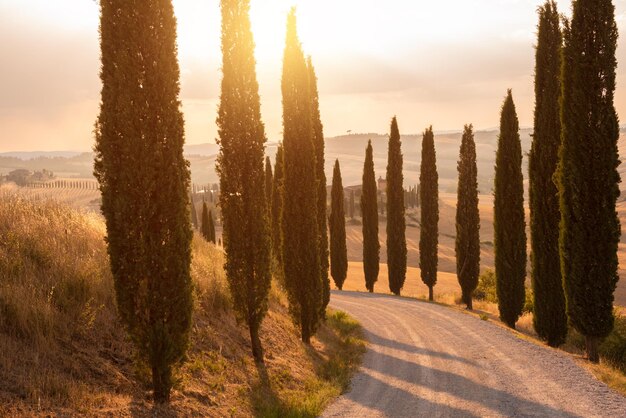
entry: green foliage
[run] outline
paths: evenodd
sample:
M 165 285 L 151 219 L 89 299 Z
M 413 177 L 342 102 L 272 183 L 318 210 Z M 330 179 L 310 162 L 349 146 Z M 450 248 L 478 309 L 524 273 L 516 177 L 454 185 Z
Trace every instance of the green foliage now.
M 188 348 L 192 309 L 192 285 L 190 273 L 192 228 L 190 224 L 189 199 L 190 177 L 188 162 L 183 157 L 184 127 L 179 98 L 179 69 L 176 50 L 176 24 L 171 1 L 149 2 L 129 2 L 118 0 L 101 1 L 100 30 L 102 66 L 100 74 L 102 85 L 100 113 L 96 123 L 95 172 L 102 194 L 102 211 L 106 219 L 108 249 L 115 286 L 119 313 L 140 356 L 149 364 L 152 375 L 155 402 L 168 402 L 172 383 L 172 367 L 182 361 Z
M 526 250 L 525 217 L 523 201 L 524 193 L 522 170 L 522 156 L 519 132 L 519 124 L 511 91 L 509 90 L 502 108 L 496 160 L 494 203 L 494 222 L 496 287 L 498 296 L 500 319 L 511 328 L 515 328 L 515 324 L 522 312 L 525 298 Z
M 211 242 L 211 222 L 207 205 L 205 201 L 203 201 L 201 221 L 201 235 L 207 242 Z
M 324 291 L 321 278 L 319 240 L 316 162 L 316 148 L 314 142 L 311 112 L 311 102 L 309 72 L 297 34 L 295 8 L 288 15 L 286 43 L 283 64 L 283 73 L 281 82 L 283 109 L 283 153 L 284 163 L 282 225 L 282 245 L 285 282 L 289 300 L 290 310 L 296 324 L 300 326 L 302 341 L 309 345 L 311 336 L 315 333 L 320 323 Z
M 558 151 L 561 140 L 560 110 L 559 101 L 561 84 L 560 79 L 562 36 L 559 24 L 559 15 L 554 1 L 550 0 L 539 8 L 538 40 L 536 52 L 534 133 L 529 159 L 530 230 L 531 236 L 531 279 L 534 296 L 534 309 L 533 324 L 537 334 L 551 346 L 556 347 L 565 341 L 567 330 L 567 320 L 558 245 L 560 213 L 559 208 L 558 191 L 553 179 L 558 160 Z
M 317 198 L 317 209 L 319 240 L 319 246 L 320 268 L 323 294 L 322 299 L 321 313 L 322 317 L 326 317 L 326 308 L 330 300 L 329 257 L 327 214 L 327 197 L 325 167 L 324 149 L 325 145 L 319 106 L 319 101 L 317 83 L 317 79 L 311 57 L 308 57 L 307 64 L 309 72 L 309 84 L 311 100 L 311 116 L 313 132 L 313 140 L 315 148 L 316 158 Z
M 396 295 L 400 295 L 406 276 L 407 252 L 405 233 L 405 214 L 403 180 L 403 158 L 401 150 L 401 140 L 396 117 L 393 117 L 391 124 L 388 151 L 388 159 L 386 179 L 387 185 L 387 203 L 387 260 L 390 291 Z
M 362 184 L 361 205 L 363 240 L 363 264 L 366 287 L 372 293 L 379 274 L 380 244 L 378 234 L 379 232 L 377 186 L 373 158 L 373 150 L 370 139 L 367 146 L 363 174 Z
M 456 236 L 455 245 L 457 277 L 462 290 L 462 299 L 468 309 L 472 309 L 472 294 L 477 287 L 480 268 L 480 219 L 478 205 L 478 195 L 476 149 L 472 125 L 466 125 L 463 133 L 458 164 L 457 166 L 459 174 L 457 197 L 456 226 Z
M 493 270 L 487 269 L 479 276 L 478 280 L 478 284 L 476 288 L 473 293 L 473 297 L 477 300 L 481 300 L 492 303 L 498 303 L 498 298 L 496 290 L 496 276 Z
M 273 177 L 271 160 L 268 155 L 265 160 L 265 186 L 266 200 L 266 204 L 268 211 L 268 215 L 271 220 L 272 199 Z
M 573 15 L 570 23 L 565 26 L 563 58 L 561 108 L 562 140 L 557 171 L 561 215 L 559 243 L 567 312 L 570 324 L 587 338 L 589 360 L 598 361 L 596 349 L 599 338 L 607 337 L 613 328 L 613 295 L 618 279 L 617 271 L 618 263 L 617 252 L 620 235 L 620 226 L 616 211 L 616 200 L 620 193 L 618 185 L 620 178 L 616 168 L 620 165 L 617 144 L 619 133 L 618 119 L 614 106 L 616 60 L 615 53 L 618 34 L 614 6 L 610 0 L 576 0 L 573 4 Z
M 268 308 L 268 298 L 271 281 L 271 248 L 264 165 L 264 146 L 266 139 L 260 112 L 260 100 L 255 66 L 254 45 L 249 16 L 250 0 L 221 0 L 222 26 L 222 49 L 223 53 L 221 95 L 217 121 L 220 150 L 217 163 L 217 169 L 220 179 L 223 243 L 226 256 L 225 270 L 235 310 L 239 317 L 246 322 L 250 332 L 253 356 L 257 362 L 263 362 L 263 351 L 259 335 L 260 326 Z
M 420 176 L 421 225 L 420 239 L 419 244 L 420 268 L 422 281 L 429 287 L 429 300 L 433 301 L 433 289 L 437 280 L 438 250 L 438 223 L 439 219 L 438 198 L 438 176 L 436 164 L 436 156 L 433 131 L 431 126 L 423 133 Z
M 347 276 L 348 261 L 347 256 L 344 201 L 344 194 L 339 162 L 337 158 L 334 166 L 331 195 L 331 211 L 329 220 L 330 230 L 330 267 L 331 275 L 337 287 L 340 291 Z
M 216 244 L 216 234 L 215 225 L 213 217 L 212 211 L 209 211 L 208 226 L 209 224 L 209 241 L 214 244 Z
M 198 229 L 198 220 L 196 208 L 195 206 L 193 192 L 190 196 L 190 205 L 191 217 L 192 225 L 194 229 Z

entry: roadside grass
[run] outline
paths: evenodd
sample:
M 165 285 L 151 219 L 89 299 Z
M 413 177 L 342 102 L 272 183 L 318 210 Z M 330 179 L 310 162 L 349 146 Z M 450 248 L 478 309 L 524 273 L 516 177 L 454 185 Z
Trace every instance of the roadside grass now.
M 266 418 L 311 418 L 319 416 L 330 401 L 337 397 L 348 389 L 352 375 L 357 371 L 366 347 L 362 329 L 359 323 L 343 312 L 329 310 L 326 321 L 319 329 L 312 347 L 306 347 L 306 353 L 314 364 L 315 374 L 306 380 L 304 387 L 293 389 L 284 384 L 285 376 L 269 373 L 265 367 L 258 367 L 259 375 L 259 380 L 253 391 L 253 403 L 256 416 Z
M 248 331 L 234 314 L 223 267 L 224 257 L 222 250 L 195 235 L 192 245 L 192 274 L 195 304 L 190 347 L 185 363 L 175 370 L 175 385 L 170 406 L 155 406 L 152 402 L 148 369 L 139 360 L 117 316 L 113 283 L 104 238 L 104 221 L 99 215 L 74 209 L 62 203 L 0 191 L 0 416 L 85 416 L 148 417 L 202 416 L 215 417 L 284 416 L 317 416 L 328 402 L 347 388 L 351 375 L 358 367 L 365 346 L 360 325 L 341 312 L 331 312 L 309 348 L 303 345 L 289 316 L 286 297 L 276 282 L 272 285 L 267 316 L 262 325 L 262 340 L 266 356 L 266 385 L 262 384 L 257 368 L 251 356 Z M 264 387 L 269 401 L 260 396 L 255 399 L 254 389 Z

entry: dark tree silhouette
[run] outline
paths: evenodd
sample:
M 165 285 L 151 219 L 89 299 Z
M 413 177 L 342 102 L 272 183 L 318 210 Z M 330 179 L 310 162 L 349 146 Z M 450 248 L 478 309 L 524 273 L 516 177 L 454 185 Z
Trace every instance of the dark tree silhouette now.
M 268 296 L 271 283 L 270 263 L 271 259 L 271 245 L 265 184 L 264 153 L 266 138 L 260 112 L 260 100 L 255 66 L 254 45 L 249 16 L 250 0 L 221 0 L 222 29 L 223 75 L 219 108 L 217 120 L 220 150 L 217 163 L 217 170 L 220 177 L 220 202 L 223 228 L 222 237 L 226 257 L 225 270 L 236 314 L 245 322 L 249 329 L 253 356 L 257 362 L 263 362 L 263 350 L 259 334 L 261 323 L 268 309 Z
M 519 124 L 511 91 L 509 90 L 502 108 L 496 160 L 494 202 L 494 218 L 496 285 L 500 318 L 508 327 L 515 328 L 515 324 L 522 312 L 525 298 L 526 253 L 525 213 L 523 204 L 524 194 L 522 171 L 522 156 L 519 132 Z
M 301 329 L 301 338 L 304 343 L 310 344 L 310 339 L 319 326 L 322 311 L 323 291 L 320 268 L 319 235 L 317 212 L 318 202 L 317 198 L 316 149 L 313 136 L 309 72 L 297 34 L 295 8 L 288 15 L 286 43 L 284 54 L 282 82 L 283 112 L 283 151 L 284 165 L 282 219 L 282 241 L 285 282 L 292 316 Z
M 567 320 L 558 245 L 560 216 L 558 191 L 553 179 L 558 161 L 558 151 L 561 141 L 560 108 L 559 101 L 561 85 L 560 79 L 562 40 L 559 16 L 555 2 L 551 0 L 539 8 L 538 42 L 536 52 L 534 129 L 532 147 L 529 156 L 529 181 L 531 252 L 531 277 L 534 299 L 533 324 L 537 334 L 551 346 L 556 347 L 564 342 L 567 334 Z
M 361 206 L 363 237 L 363 264 L 366 287 L 370 293 L 374 291 L 374 285 L 377 280 L 379 272 L 380 246 L 379 238 L 377 187 L 373 159 L 373 151 L 370 139 L 367 147 L 363 173 L 361 202 Z
M 456 220 L 456 239 L 455 244 L 457 277 L 462 290 L 462 300 L 471 311 L 472 307 L 472 295 L 478 284 L 480 264 L 480 219 L 479 215 L 476 154 L 476 149 L 472 125 L 465 125 L 463 133 L 458 164 L 459 179 L 458 184 Z
M 387 261 L 390 292 L 399 295 L 404 284 L 406 275 L 407 251 L 405 233 L 405 214 L 403 180 L 403 158 L 401 150 L 401 141 L 396 116 L 391 123 L 388 151 L 388 160 L 386 180 L 387 186 L 386 194 L 387 198 Z
M 587 354 L 590 361 L 599 362 L 598 343 L 610 333 L 614 326 L 613 307 L 613 295 L 618 279 L 617 271 L 618 263 L 617 253 L 620 236 L 620 224 L 616 212 L 616 200 L 620 193 L 618 167 L 620 163 L 618 152 L 619 125 L 614 103 L 616 60 L 615 53 L 618 34 L 614 6 L 610 0 L 575 0 L 571 21 L 564 29 L 564 43 L 561 104 L 562 143 L 557 174 L 559 186 L 561 219 L 560 226 L 560 242 L 561 264 L 569 323 L 585 337 Z
M 438 223 L 439 219 L 438 200 L 438 175 L 436 165 L 436 157 L 434 141 L 434 135 L 431 126 L 423 133 L 421 166 L 420 175 L 421 192 L 420 200 L 422 201 L 421 210 L 421 228 L 419 245 L 420 259 L 420 268 L 422 281 L 429 287 L 429 300 L 433 301 L 433 289 L 437 280 L 438 252 Z
M 333 173 L 331 196 L 331 210 L 329 223 L 330 225 L 330 267 L 331 275 L 337 288 L 341 290 L 347 276 L 347 271 L 348 265 L 347 254 L 345 220 L 344 201 L 344 193 L 339 162 L 340 161 L 336 160 Z
M 95 129 L 96 143 L 95 174 L 102 192 L 102 211 L 106 219 L 108 251 L 115 284 L 117 307 L 121 318 L 140 356 L 151 370 L 154 399 L 157 403 L 168 402 L 173 381 L 172 368 L 184 360 L 189 343 L 193 301 L 190 271 L 192 234 L 189 197 L 190 177 L 188 162 L 183 157 L 184 127 L 179 98 L 179 68 L 176 51 L 176 22 L 171 1 L 130 2 L 119 0 L 101 0 L 100 5 L 101 77 L 102 85 L 100 112 Z
M 324 141 L 323 126 L 321 121 L 317 83 L 317 78 L 312 61 L 311 57 L 308 57 L 307 64 L 309 72 L 309 84 L 311 99 L 311 113 L 313 132 L 313 141 L 315 146 L 316 160 L 317 194 L 317 215 L 318 219 L 320 270 L 322 283 L 323 295 L 321 310 L 322 319 L 326 317 L 326 308 L 330 300 L 329 258 L 328 235 L 327 216 L 326 212 L 327 200 L 324 150 L 325 145 Z

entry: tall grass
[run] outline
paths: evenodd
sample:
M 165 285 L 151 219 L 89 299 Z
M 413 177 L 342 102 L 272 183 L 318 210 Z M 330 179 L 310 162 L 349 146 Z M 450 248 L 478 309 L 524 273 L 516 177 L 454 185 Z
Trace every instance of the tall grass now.
M 84 212 L 53 201 L 29 198 L 0 190 L 0 354 L 0 404 L 2 393 L 22 399 L 29 405 L 46 406 L 66 406 L 74 409 L 87 408 L 99 397 L 93 394 L 105 387 L 115 392 L 136 389 L 133 381 L 132 350 L 116 314 L 114 288 L 106 249 L 104 221 L 98 214 Z M 196 307 L 206 312 L 229 309 L 230 304 L 222 269 L 223 259 L 221 251 L 197 237 L 193 241 L 192 273 L 196 291 Z M 127 371 L 127 375 L 120 375 L 120 367 Z

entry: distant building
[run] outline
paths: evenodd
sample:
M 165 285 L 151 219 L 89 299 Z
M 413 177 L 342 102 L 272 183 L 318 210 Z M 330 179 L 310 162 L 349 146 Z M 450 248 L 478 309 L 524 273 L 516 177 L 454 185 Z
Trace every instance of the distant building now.
M 383 179 L 381 175 L 378 180 L 378 191 L 381 192 L 386 192 L 387 184 L 387 183 L 386 179 Z

